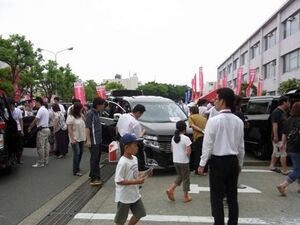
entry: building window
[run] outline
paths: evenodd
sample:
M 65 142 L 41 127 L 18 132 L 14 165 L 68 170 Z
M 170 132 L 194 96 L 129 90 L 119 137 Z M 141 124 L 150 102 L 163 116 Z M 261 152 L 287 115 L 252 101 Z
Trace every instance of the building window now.
M 246 73 L 242 75 L 242 83 L 248 83 L 248 78 L 247 73 Z
M 247 60 L 247 51 L 245 52 L 241 55 L 240 62 L 240 64 L 241 66 L 245 64 Z
M 257 81 L 259 76 L 260 70 L 258 66 L 256 69 L 255 81 Z
M 253 45 L 250 49 L 251 53 L 251 59 L 252 59 L 259 55 L 260 51 L 259 50 L 260 44 L 258 41 L 257 43 Z
M 238 65 L 238 58 L 234 60 L 233 63 L 233 71 L 237 69 Z
M 233 64 L 229 64 L 228 67 L 228 74 L 230 74 L 231 73 L 232 65 Z
M 299 12 L 297 12 L 297 13 L 291 16 L 283 23 L 284 27 L 284 38 L 286 38 L 297 32 L 299 29 L 300 24 L 299 23 Z
M 264 79 L 268 79 L 274 77 L 275 77 L 276 73 L 276 60 L 274 60 L 268 63 L 263 66 L 264 68 Z
M 233 85 L 232 83 L 234 89 L 235 88 L 237 87 L 237 78 L 236 78 L 234 79 L 233 80 Z
M 300 68 L 300 51 L 299 49 L 297 50 L 292 52 L 284 56 L 283 57 L 284 61 L 283 59 L 284 64 L 283 67 L 283 73 L 288 72 L 296 70 Z
M 267 34 L 264 38 L 265 47 L 265 51 L 269 49 L 274 46 L 275 46 L 276 42 L 276 29 Z

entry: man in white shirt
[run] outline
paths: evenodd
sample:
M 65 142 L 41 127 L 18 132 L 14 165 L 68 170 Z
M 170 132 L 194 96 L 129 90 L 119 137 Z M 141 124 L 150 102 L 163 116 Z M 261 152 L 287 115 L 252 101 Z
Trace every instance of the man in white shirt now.
M 140 104 L 137 104 L 130 113 L 122 114 L 119 119 L 117 125 L 117 136 L 118 134 L 122 137 L 123 136 L 127 133 L 131 134 L 135 134 L 137 138 L 143 137 L 146 131 L 142 127 L 139 121 L 138 120 L 143 114 L 146 110 L 144 105 Z M 139 170 L 144 170 L 145 161 L 144 160 L 143 144 L 141 141 L 137 143 L 139 148 L 137 155 L 139 161 L 138 164 L 139 166 Z M 124 150 L 121 146 L 121 154 L 122 156 Z
M 59 97 L 55 96 L 57 97 L 54 97 L 54 103 L 58 104 L 60 109 L 60 110 L 63 114 L 64 116 L 66 113 L 66 111 L 63 105 L 59 103 L 60 101 Z
M 48 164 L 49 160 L 49 151 L 50 147 L 48 139 L 50 134 L 49 123 L 49 113 L 48 109 L 46 109 L 44 105 L 43 100 L 41 97 L 36 97 L 35 102 L 36 100 L 36 106 L 38 109 L 37 115 L 28 128 L 28 132 L 30 133 L 32 128 L 36 125 L 37 125 L 37 136 L 36 141 L 37 145 L 38 161 L 33 165 L 31 166 L 34 168 L 43 167 Z
M 243 164 L 244 152 L 244 124 L 238 117 L 233 114 L 230 109 L 233 108 L 235 99 L 234 92 L 228 88 L 222 88 L 217 90 L 217 96 L 215 100 L 215 108 L 219 111 L 219 115 L 213 117 L 208 120 L 205 131 L 202 154 L 200 164 L 198 169 L 198 173 L 203 174 L 204 168 L 209 159 L 209 166 L 210 194 L 212 214 L 215 221 L 215 225 L 224 225 L 224 215 L 223 200 L 225 196 L 227 197 L 229 212 L 229 216 L 228 225 L 237 225 L 238 223 L 239 210 L 237 198 L 237 185 L 239 172 Z
M 178 104 L 183 111 L 184 111 L 186 115 L 189 115 L 189 110 L 188 106 L 184 103 L 184 101 L 182 97 L 180 97 L 178 101 Z

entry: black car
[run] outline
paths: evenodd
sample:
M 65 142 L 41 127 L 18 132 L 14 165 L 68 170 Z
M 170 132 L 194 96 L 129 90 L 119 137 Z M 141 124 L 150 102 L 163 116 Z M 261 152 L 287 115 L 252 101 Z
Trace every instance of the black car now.
M 144 157 L 143 162 L 146 168 L 152 166 L 156 168 L 168 168 L 173 166 L 171 147 L 171 140 L 174 134 L 176 127 L 176 122 L 179 120 L 183 120 L 187 121 L 187 116 L 175 102 L 166 98 L 155 96 L 134 96 L 130 97 L 119 97 L 113 101 L 107 101 L 108 103 L 107 111 L 103 115 L 101 119 L 103 126 L 103 144 L 106 149 L 113 140 L 116 140 L 116 136 L 115 127 L 119 117 L 121 114 L 129 112 L 138 104 L 142 104 L 145 106 L 146 110 L 139 120 L 141 124 L 147 131 L 143 138 L 144 152 Z M 188 128 L 187 132 L 190 137 L 192 133 L 192 130 Z
M 10 135 L 15 132 L 17 132 L 17 125 L 15 121 L 12 116 L 7 100 L 4 94 L 3 94 L 1 95 L 0 96 L 0 168 L 1 172 L 8 173 L 10 172 L 12 167 L 13 163 L 9 149 L 9 144 L 12 140 Z

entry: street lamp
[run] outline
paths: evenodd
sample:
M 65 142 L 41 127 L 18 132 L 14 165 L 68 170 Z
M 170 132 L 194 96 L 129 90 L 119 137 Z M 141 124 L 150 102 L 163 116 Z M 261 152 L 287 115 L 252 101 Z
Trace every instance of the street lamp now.
M 62 52 L 66 51 L 70 51 L 73 50 L 73 47 L 68 47 L 70 48 L 63 49 L 55 52 L 53 51 L 41 48 L 40 49 L 41 51 L 45 51 L 50 53 L 54 55 L 56 64 L 57 62 L 57 55 Z M 57 74 L 55 77 L 56 86 L 55 84 L 55 90 L 56 88 L 55 93 L 56 97 L 58 93 L 57 92 Z

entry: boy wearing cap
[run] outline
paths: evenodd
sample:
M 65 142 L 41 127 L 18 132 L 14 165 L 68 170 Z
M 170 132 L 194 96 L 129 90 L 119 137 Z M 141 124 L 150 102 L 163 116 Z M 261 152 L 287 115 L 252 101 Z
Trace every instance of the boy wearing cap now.
M 128 133 L 123 135 L 120 141 L 124 149 L 124 153 L 121 157 L 117 165 L 115 176 L 116 190 L 115 200 L 117 203 L 117 212 L 115 216 L 114 222 L 118 225 L 122 225 L 126 222 L 128 215 L 130 209 L 133 214 L 129 221 L 128 225 L 132 225 L 136 224 L 142 217 L 146 216 L 146 212 L 143 203 L 141 199 L 141 195 L 139 191 L 139 185 L 144 183 L 145 177 L 144 173 L 138 171 L 138 161 L 135 155 L 138 150 L 138 146 L 137 142 L 140 140 L 133 134 Z

